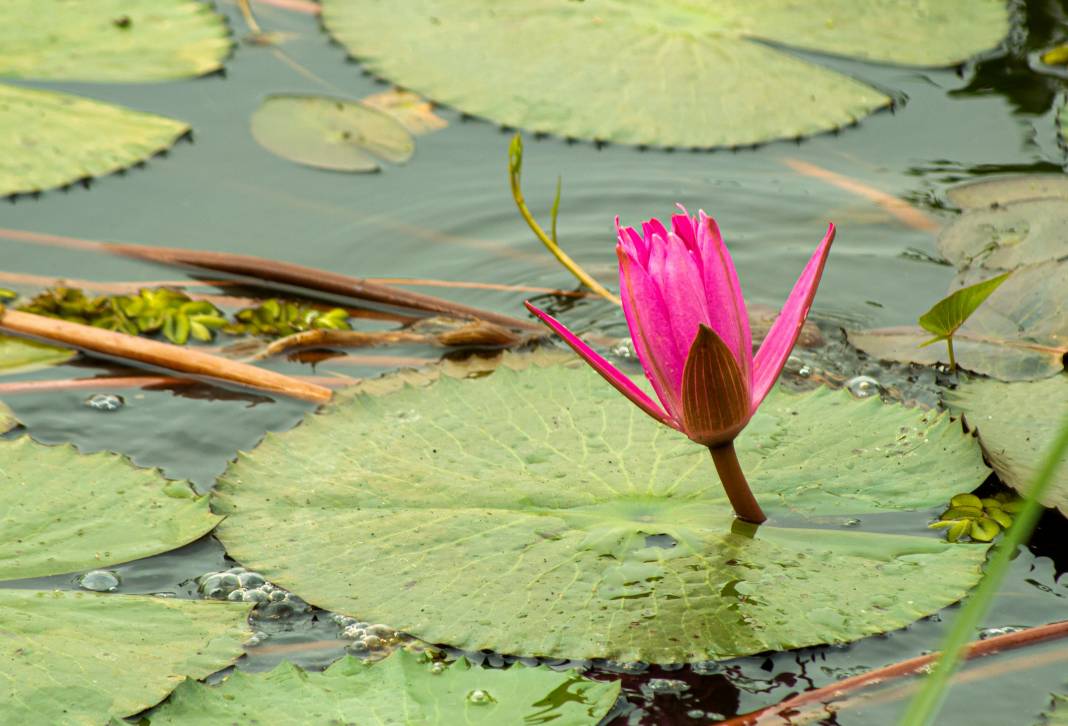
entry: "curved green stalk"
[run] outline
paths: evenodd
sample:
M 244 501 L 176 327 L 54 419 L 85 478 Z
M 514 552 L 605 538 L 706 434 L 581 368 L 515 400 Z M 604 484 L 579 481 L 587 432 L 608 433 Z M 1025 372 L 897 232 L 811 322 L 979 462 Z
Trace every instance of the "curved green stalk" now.
M 1042 462 L 1039 472 L 1028 489 L 1025 504 L 989 562 L 986 573 L 974 593 L 966 601 L 954 622 L 933 672 L 926 678 L 920 691 L 912 701 L 901 721 L 902 726 L 926 726 L 931 723 L 943 700 L 951 678 L 958 666 L 963 652 L 975 629 L 989 608 L 1019 546 L 1029 537 L 1042 512 L 1041 499 L 1050 486 L 1061 460 L 1068 451 L 1068 418 L 1066 418 Z
M 557 259 L 567 269 L 585 286 L 595 293 L 617 305 L 621 305 L 621 299 L 606 289 L 583 269 L 559 247 L 556 238 L 556 221 L 560 196 L 560 181 L 558 180 L 556 196 L 552 210 L 552 235 L 548 235 L 533 217 L 521 192 L 520 181 L 523 149 L 521 136 L 518 132 L 513 138 L 509 148 L 509 177 L 513 197 L 520 213 L 530 228 L 544 245 Z

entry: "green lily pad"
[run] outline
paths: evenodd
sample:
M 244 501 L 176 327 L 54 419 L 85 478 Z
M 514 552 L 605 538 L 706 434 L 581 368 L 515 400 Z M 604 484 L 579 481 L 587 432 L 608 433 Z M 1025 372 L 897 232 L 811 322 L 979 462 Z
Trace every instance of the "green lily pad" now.
M 1068 263 L 1048 262 L 1018 269 L 968 319 L 954 334 L 954 346 L 957 363 L 961 368 L 1007 381 L 1037 380 L 1064 372 L 1068 340 Z M 860 331 L 849 331 L 847 335 L 850 343 L 874 358 L 926 365 L 949 362 L 944 344 L 922 347 L 930 338 L 930 333 L 915 325 Z M 988 270 L 978 268 L 961 274 L 954 282 L 954 287 L 966 285 L 991 274 Z
M 833 0 L 815 10 L 807 4 L 740 0 L 698 3 L 675 0 L 660 3 L 443 0 L 410 3 L 322 0 L 322 20 L 328 31 L 372 72 L 431 99 L 508 126 L 569 137 L 633 144 L 691 147 L 738 146 L 809 135 L 844 126 L 891 102 L 877 89 L 790 52 L 791 47 L 879 62 L 925 66 L 953 65 L 997 44 L 1009 29 L 1006 5 L 1000 0 L 950 0 L 920 11 L 914 2 L 877 0 Z
M 400 651 L 373 665 L 349 656 L 332 664 L 324 673 L 306 672 L 289 663 L 282 663 L 269 673 L 252 674 L 236 671 L 218 686 L 206 686 L 189 679 L 177 688 L 171 698 L 148 718 L 152 726 L 198 723 L 298 723 L 316 726 L 341 723 L 433 725 L 550 723 L 561 726 L 596 725 L 614 704 L 620 689 L 619 682 L 595 682 L 569 672 L 556 672 L 546 667 L 526 668 L 517 664 L 506 670 L 476 668 L 463 659 L 449 665 L 428 663 L 421 655 Z
M 115 172 L 132 166 L 168 148 L 189 131 L 189 126 L 182 122 L 65 94 L 21 88 L 0 84 L 0 196 L 36 192 Z
M 0 59 L 0 76 L 55 80 L 136 82 L 174 79 L 202 75 L 219 69 L 230 50 L 231 42 L 225 21 L 206 3 L 195 0 L 94 0 L 75 2 L 68 0 L 5 0 L 0 7 L 0 46 L 5 50 Z
M 379 170 L 376 158 L 396 164 L 405 163 L 414 154 L 414 139 L 398 120 L 388 114 L 356 101 L 313 95 L 272 95 L 265 99 L 251 118 L 252 135 L 260 145 L 280 157 L 302 164 L 335 171 L 367 172 Z
M 231 555 L 314 604 L 393 625 L 428 641 L 516 654 L 665 662 L 695 661 L 849 640 L 898 628 L 958 600 L 978 579 L 985 546 L 948 544 L 926 530 L 927 513 L 916 513 L 913 534 L 892 534 L 851 526 L 855 517 L 930 508 L 980 483 L 988 475 L 974 440 L 947 417 L 822 389 L 803 395 L 773 392 L 736 443 L 743 466 L 770 521 L 758 529 L 735 521 L 706 450 L 647 417 L 582 365 L 504 369 L 478 381 L 443 378 L 427 386 L 401 386 L 420 379 L 401 375 L 367 385 L 285 434 L 270 434 L 252 453 L 242 454 L 217 484 L 217 510 L 226 515 L 217 532 Z M 513 366 L 530 365 L 525 358 L 510 358 Z
M 1068 695 L 1053 694 L 1053 705 L 1050 711 L 1044 714 L 1043 726 L 1068 726 Z
M 0 581 L 66 573 L 125 562 L 174 549 L 205 535 L 220 519 L 209 511 L 207 498 L 195 496 L 190 484 L 165 480 L 157 471 L 136 468 L 121 456 L 105 452 L 88 455 L 79 455 L 72 446 L 43 446 L 26 437 L 0 442 L 0 577 Z
M 1064 242 L 1064 229 L 1068 222 L 1068 199 L 1033 199 L 964 213 L 942 231 L 938 241 L 939 252 L 958 269 L 981 267 L 991 271 L 1013 270 L 1021 266 L 1068 258 L 1068 249 Z
M 0 696 L 0 722 L 7 724 L 98 724 L 134 714 L 159 702 L 184 678 L 202 678 L 230 664 L 243 653 L 241 642 L 249 636 L 246 622 L 249 606 L 245 604 L 58 591 L 46 592 L 0 589 L 0 671 L 4 676 Z
M 949 403 L 964 412 L 968 426 L 976 430 L 988 460 L 1003 481 L 1023 494 L 1035 476 L 1043 455 L 1049 447 L 1068 409 L 1068 376 L 1061 375 L 1041 381 L 1009 384 L 988 380 L 975 380 L 963 385 L 948 398 Z M 1068 516 L 1068 461 L 1063 461 L 1054 477 L 1054 483 L 1042 503 L 1049 507 L 1055 507 Z
M 16 426 L 18 422 L 8 407 L 0 400 L 0 434 L 6 433 Z
M 69 349 L 59 348 L 38 342 L 6 335 L 0 335 L 0 374 L 7 374 L 26 371 L 63 363 L 78 355 L 76 351 Z
M 950 202 L 963 210 L 981 209 L 993 206 L 1003 206 L 1022 201 L 1047 198 L 1055 198 L 1068 201 L 1068 174 L 1026 174 L 981 179 L 956 186 L 947 191 L 947 196 Z

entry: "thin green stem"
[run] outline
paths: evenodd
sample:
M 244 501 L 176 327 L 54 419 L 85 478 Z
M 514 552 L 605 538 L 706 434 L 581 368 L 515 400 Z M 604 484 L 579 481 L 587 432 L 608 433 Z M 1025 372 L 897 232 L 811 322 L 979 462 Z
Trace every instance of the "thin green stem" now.
M 558 181 L 556 200 L 553 213 L 552 236 L 548 235 L 533 217 L 521 192 L 520 181 L 522 162 L 522 137 L 517 133 L 510 144 L 509 155 L 509 175 L 512 194 L 518 209 L 521 215 L 538 238 L 563 266 L 569 270 L 579 281 L 593 292 L 617 305 L 621 305 L 621 299 L 606 289 L 584 270 L 560 248 L 556 241 L 556 211 L 558 210 L 560 185 Z
M 723 445 L 709 448 L 723 487 L 736 514 L 740 519 L 755 524 L 761 524 L 767 519 L 751 490 L 739 464 L 733 442 L 729 442 Z
M 956 368 L 956 362 L 954 353 L 953 336 L 951 335 L 946 338 L 949 362 L 949 366 L 950 372 L 955 372 Z
M 901 726 L 927 726 L 938 712 L 951 678 L 958 666 L 967 643 L 990 606 L 1018 548 L 1031 534 L 1043 510 L 1041 499 L 1050 487 L 1058 467 L 1068 451 L 1068 418 L 1066 418 L 1044 458 L 1039 472 L 1028 489 L 1024 506 L 992 556 L 984 576 L 973 594 L 967 600 L 954 622 L 934 671 L 926 679 L 920 691 L 910 704 L 901 722 Z

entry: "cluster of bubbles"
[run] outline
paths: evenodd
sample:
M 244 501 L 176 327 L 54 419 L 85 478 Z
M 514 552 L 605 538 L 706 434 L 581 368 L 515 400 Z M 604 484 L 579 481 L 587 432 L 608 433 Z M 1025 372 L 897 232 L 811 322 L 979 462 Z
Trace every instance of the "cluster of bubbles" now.
M 382 624 L 373 624 L 342 615 L 334 614 L 330 616 L 340 629 L 341 638 L 352 641 L 345 649 L 351 654 L 367 660 L 378 660 L 387 656 L 398 647 L 404 647 L 418 642 L 413 637 Z
M 92 409 L 103 412 L 113 412 L 123 408 L 125 401 L 121 396 L 115 394 L 105 393 L 98 393 L 90 396 L 84 400 L 84 405 Z
M 242 567 L 233 567 L 224 571 L 207 573 L 196 579 L 198 590 L 205 598 L 241 602 L 255 603 L 257 612 L 260 617 L 279 619 L 305 613 L 312 608 L 300 598 L 270 583 L 259 573 L 249 571 Z

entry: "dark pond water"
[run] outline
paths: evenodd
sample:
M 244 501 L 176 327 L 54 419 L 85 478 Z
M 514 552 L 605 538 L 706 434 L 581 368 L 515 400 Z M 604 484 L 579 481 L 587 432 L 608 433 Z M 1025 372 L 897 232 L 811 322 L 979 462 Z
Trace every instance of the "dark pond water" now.
M 838 328 L 911 323 L 947 289 L 953 270 L 921 259 L 934 250 L 932 231 L 914 229 L 849 191 L 792 171 L 791 161 L 809 162 L 911 201 L 939 222 L 954 217 L 943 191 L 959 180 L 1000 172 L 1061 169 L 1065 159 L 1055 131 L 1055 108 L 1065 81 L 1029 70 L 1028 55 L 1068 37 L 1068 12 L 1061 2 L 1014 3 L 1018 25 L 1004 48 L 961 69 L 931 71 L 882 67 L 833 59 L 826 63 L 889 91 L 897 106 L 833 135 L 735 152 L 651 151 L 527 137 L 524 188 L 537 214 L 546 214 L 558 173 L 564 180 L 559 234 L 569 252 L 595 275 L 611 281 L 615 263 L 612 219 L 617 213 L 628 223 L 670 212 L 676 202 L 715 214 L 729 242 L 749 301 L 778 306 L 830 220 L 839 226 L 839 237 L 812 313 L 832 345 L 798 355 L 814 368 L 840 379 L 864 373 L 912 398 L 934 401 L 936 375 L 868 362 L 842 345 Z M 339 175 L 298 167 L 265 153 L 248 134 L 246 121 L 265 94 L 285 91 L 342 93 L 356 98 L 384 89 L 332 44 L 308 15 L 265 7 L 258 11 L 262 26 L 291 34 L 284 51 L 322 80 L 306 79 L 268 48 L 241 45 L 221 76 L 167 84 L 126 85 L 62 84 L 57 88 L 186 120 L 195 128 L 195 138 L 141 168 L 78 187 L 2 205 L 0 227 L 82 238 L 247 253 L 369 277 L 419 277 L 571 288 L 571 279 L 541 248 L 514 211 L 506 180 L 508 131 L 443 110 L 449 129 L 419 138 L 412 162 L 371 175 Z M 33 437 L 46 442 L 72 441 L 86 451 L 112 448 L 207 490 L 238 449 L 251 449 L 266 431 L 291 428 L 310 407 L 300 404 L 203 386 L 173 391 L 122 391 L 127 405 L 110 415 L 84 407 L 85 391 L 13 395 L 6 399 Z M 934 649 L 941 642 L 951 610 L 899 632 L 842 647 L 818 648 L 735 660 L 703 668 L 601 668 L 623 673 L 626 696 L 611 718 L 617 724 L 705 723 L 777 702 L 794 693 Z M 1067 645 L 986 660 L 973 680 L 954 689 L 939 724 L 1031 724 L 1047 706 L 1050 691 L 1068 686 Z M 1068 565 L 1064 542 L 1049 533 L 1065 524 L 1050 515 L 1029 552 L 1022 552 L 986 627 L 1022 627 L 1064 618 L 1068 610 L 1068 578 L 1055 579 Z M 108 281 L 183 279 L 181 271 L 85 252 L 4 241 L 4 271 Z M 123 592 L 195 597 L 197 575 L 229 566 L 218 543 L 209 538 L 172 553 L 119 567 Z M 251 653 L 238 667 L 263 670 L 284 657 L 309 666 L 324 666 L 343 652 L 336 625 L 323 614 L 257 623 L 281 649 Z M 568 303 L 567 320 L 577 328 L 621 335 L 626 331 L 620 311 L 594 298 Z M 397 366 L 396 356 L 432 359 L 433 350 L 401 347 L 379 352 L 380 363 L 320 361 L 318 371 L 375 376 Z M 516 314 L 523 295 L 484 290 L 431 290 L 471 304 Z M 862 724 L 893 723 L 901 698 L 829 715 L 825 723 Z M 74 366 L 22 375 L 28 380 L 111 372 L 115 367 L 84 361 Z M 276 359 L 271 365 L 292 372 L 310 372 L 307 364 Z M 77 587 L 74 575 L 46 579 L 49 587 Z M 245 28 L 233 4 L 220 4 L 238 30 Z M 10 585 L 40 587 L 41 580 Z

